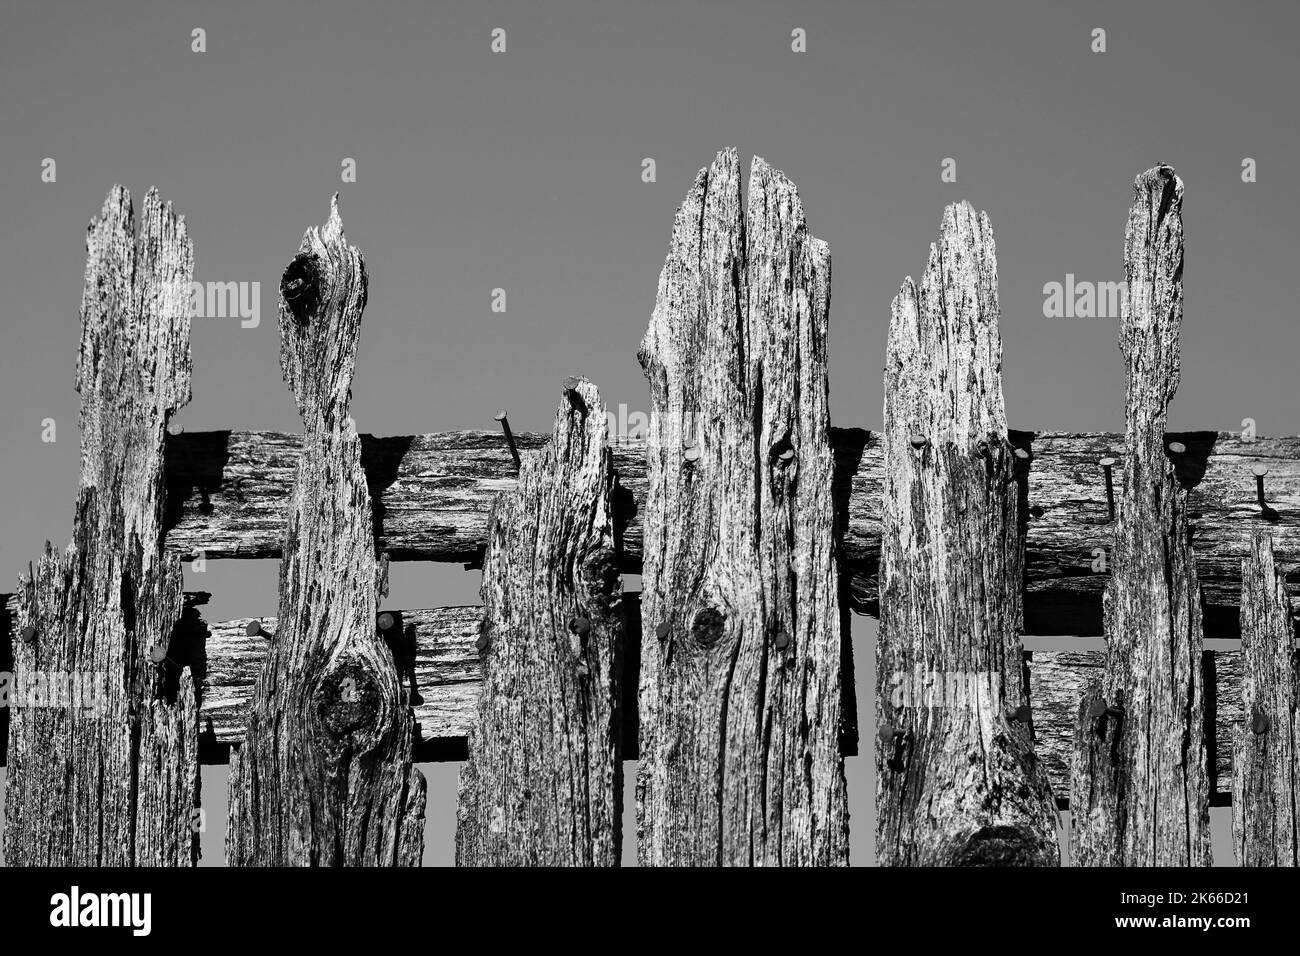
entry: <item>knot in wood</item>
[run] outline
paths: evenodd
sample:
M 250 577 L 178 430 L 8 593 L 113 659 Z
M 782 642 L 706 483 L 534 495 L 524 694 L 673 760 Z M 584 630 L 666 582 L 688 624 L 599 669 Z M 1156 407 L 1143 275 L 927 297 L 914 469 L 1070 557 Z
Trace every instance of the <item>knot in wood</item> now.
M 370 671 L 359 662 L 351 661 L 335 667 L 323 680 L 316 694 L 317 714 L 329 732 L 338 737 L 346 736 L 376 722 L 380 706 L 380 692 L 375 680 Z
M 724 633 L 725 615 L 719 610 L 713 607 L 706 607 L 697 612 L 694 618 L 691 629 L 692 636 L 699 645 L 706 648 L 711 647 L 719 641 Z
M 1267 716 L 1259 705 L 1255 705 L 1251 724 L 1252 731 L 1256 736 L 1266 734 L 1270 728 L 1270 722 Z
M 281 296 L 297 321 L 307 322 L 316 309 L 319 301 L 319 289 L 320 275 L 319 262 L 316 256 L 303 253 L 295 257 L 286 268 L 282 276 L 280 287 Z

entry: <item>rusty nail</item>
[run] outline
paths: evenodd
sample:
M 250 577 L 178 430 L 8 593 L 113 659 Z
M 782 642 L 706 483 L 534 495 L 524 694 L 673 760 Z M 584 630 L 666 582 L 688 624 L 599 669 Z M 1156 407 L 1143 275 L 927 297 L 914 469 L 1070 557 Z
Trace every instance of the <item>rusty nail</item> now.
M 514 461 L 516 469 L 520 467 L 521 461 L 514 437 L 508 421 L 506 410 L 501 409 L 494 417 L 501 425 L 508 448 Z
M 387 630 L 391 628 L 395 622 L 392 614 L 388 612 L 385 612 L 380 614 L 378 620 L 378 625 L 381 630 Z
M 1186 448 L 1184 444 L 1180 442 L 1175 441 L 1168 444 L 1168 449 L 1171 454 L 1180 455 L 1186 451 Z
M 1114 494 L 1112 469 L 1116 460 L 1112 457 L 1103 457 L 1099 462 L 1104 472 L 1108 503 L 1108 510 L 1110 519 L 1114 521 L 1115 515 Z
M 656 636 L 658 640 L 662 642 L 668 638 L 671 631 L 671 628 L 668 622 L 661 622 L 656 628 Z
M 23 628 L 21 634 L 24 642 L 30 644 L 34 642 L 36 637 L 36 629 L 30 625 Z

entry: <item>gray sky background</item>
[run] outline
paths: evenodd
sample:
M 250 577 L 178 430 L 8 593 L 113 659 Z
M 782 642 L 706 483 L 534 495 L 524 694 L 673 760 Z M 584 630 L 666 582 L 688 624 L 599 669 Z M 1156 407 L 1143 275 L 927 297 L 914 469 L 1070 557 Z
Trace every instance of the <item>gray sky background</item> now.
M 965 198 L 990 215 L 998 241 L 1007 413 L 1013 428 L 1121 429 L 1124 378 L 1113 318 L 1043 318 L 1043 285 L 1048 282 L 1121 280 L 1123 228 L 1134 175 L 1160 161 L 1174 165 L 1186 183 L 1187 266 L 1182 380 L 1170 426 L 1230 430 L 1251 416 L 1263 435 L 1300 432 L 1300 398 L 1290 386 L 1300 335 L 1291 288 L 1300 197 L 1285 183 L 1300 146 L 1295 119 L 1297 4 L 1281 2 L 668 2 L 46 2 L 7 3 L 0 32 L 0 323 L 0 590 L 8 590 L 45 539 L 68 542 L 77 477 L 75 366 L 86 225 L 116 181 L 140 199 L 152 184 L 187 217 L 199 281 L 261 282 L 261 327 L 244 329 L 237 318 L 195 320 L 193 401 L 178 418 L 187 430 L 300 427 L 277 361 L 276 286 L 306 227 L 323 222 L 336 189 L 347 234 L 364 252 L 372 279 L 352 403 L 360 430 L 386 435 L 493 425 L 492 412 L 507 406 L 516 430 L 548 429 L 565 375 L 587 374 L 613 410 L 645 411 L 648 393 L 635 356 L 652 304 L 675 209 L 699 170 L 725 145 L 761 155 L 799 184 L 812 231 L 832 249 L 831 405 L 836 424 L 878 427 L 888 304 L 905 276 L 921 272 L 945 203 Z M 189 588 L 213 591 L 211 617 L 274 612 L 276 563 L 227 563 L 190 577 Z M 478 577 L 455 566 L 405 565 L 394 572 L 393 604 L 421 606 L 477 601 Z M 429 863 L 450 861 L 456 767 L 431 772 Z M 870 860 L 870 773 L 862 759 L 850 761 L 855 862 Z M 855 622 L 860 700 L 870 709 L 870 624 Z M 208 768 L 203 783 L 213 817 L 225 768 Z M 1242 158 L 1258 161 L 1258 183 L 1241 182 Z M 57 419 L 58 442 L 40 442 L 44 417 Z M 356 158 L 357 182 L 339 182 L 343 158 Z M 1090 52 L 1092 28 L 1107 30 L 1107 52 Z M 939 181 L 943 158 L 956 159 L 957 183 Z M 507 53 L 490 52 L 490 32 L 507 30 Z M 208 834 L 205 863 L 220 862 L 219 835 Z M 807 30 L 807 53 L 790 51 L 793 28 Z M 207 30 L 207 53 L 191 52 L 193 28 Z M 43 158 L 57 160 L 57 183 L 41 182 Z M 641 182 L 642 158 L 656 159 L 657 182 Z M 490 311 L 495 287 L 508 293 L 506 314 Z

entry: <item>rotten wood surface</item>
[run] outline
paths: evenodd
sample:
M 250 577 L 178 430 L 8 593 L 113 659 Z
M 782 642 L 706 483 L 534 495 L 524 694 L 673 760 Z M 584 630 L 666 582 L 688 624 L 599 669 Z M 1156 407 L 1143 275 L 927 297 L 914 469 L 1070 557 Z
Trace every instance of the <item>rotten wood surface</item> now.
M 610 500 L 613 481 L 607 442 L 605 407 L 591 382 L 568 380 L 549 445 L 522 460 L 517 487 L 497 499 L 490 514 L 483 577 L 482 679 L 477 718 L 470 736 L 467 761 L 460 770 L 456 838 L 457 866 L 617 866 L 621 855 L 622 783 L 621 720 L 624 625 L 621 578 L 617 567 Z
M 360 324 L 367 297 L 367 278 L 361 254 L 344 236 L 335 196 L 326 225 L 306 231 L 298 254 L 285 271 L 280 288 L 281 365 L 305 426 L 284 525 L 278 619 L 253 690 L 242 746 L 230 756 L 230 797 L 226 848 L 228 865 L 366 866 L 419 865 L 423 849 L 424 777 L 411 765 L 414 724 L 407 686 L 401 681 L 391 651 L 376 629 L 377 600 L 386 589 L 386 567 L 376 559 L 370 498 L 360 457 L 360 441 L 348 412 Z
M 908 277 L 893 305 L 885 368 L 884 503 L 879 627 L 877 634 L 877 713 L 882 724 L 875 738 L 878 864 L 892 866 L 1059 866 L 1056 806 L 1046 773 L 1035 754 L 1022 643 L 1022 546 L 1018 511 L 1017 453 L 1008 439 L 1002 390 L 996 249 L 990 220 L 964 202 L 948 206 L 919 286 Z M 938 684 L 927 698 L 919 693 L 930 674 Z
M 1300 732 L 1296 693 L 1297 669 L 1291 613 L 1282 575 L 1276 566 L 1270 536 L 1261 533 L 1254 539 L 1252 554 L 1243 562 L 1241 703 L 1244 719 L 1237 724 L 1233 744 L 1233 845 L 1239 866 L 1300 866 L 1297 814 L 1300 797 L 1296 745 Z
M 1126 445 L 1122 434 L 1009 431 L 1010 443 L 1031 453 L 1026 492 L 1025 633 L 1099 635 L 1102 631 L 1101 596 L 1109 576 L 1110 559 L 1100 563 L 1100 551 L 1111 552 L 1114 524 L 1110 519 L 1101 458 L 1114 457 L 1114 485 L 1122 481 Z M 1233 636 L 1237 630 L 1241 567 L 1253 529 L 1268 528 L 1280 559 L 1300 566 L 1300 438 L 1266 438 L 1205 431 L 1166 435 L 1187 448 L 1175 465 L 1180 480 L 1190 488 L 1187 505 L 1212 635 Z M 382 438 L 362 435 L 362 461 L 375 505 L 377 546 L 395 560 L 478 561 L 484 547 L 488 506 L 495 495 L 514 486 L 516 469 L 500 432 L 475 430 Z M 168 547 L 190 557 L 202 551 L 209 558 L 279 558 L 284 519 L 281 502 L 289 495 L 302 436 L 267 432 L 206 432 L 168 436 Z M 843 530 L 844 596 L 858 613 L 876 614 L 883 470 L 881 435 L 860 429 L 830 429 L 835 461 L 833 488 L 837 527 Z M 619 486 L 613 503 L 623 571 L 639 572 L 642 558 L 642 521 L 647 487 L 645 439 L 613 436 L 610 445 Z M 548 438 L 534 433 L 514 434 L 521 452 L 538 449 Z M 1254 467 L 1265 467 L 1266 511 L 1258 505 Z M 1300 573 L 1291 573 L 1287 584 L 1293 600 L 1300 599 Z
M 1182 444 L 1167 443 L 1165 428 L 1168 407 L 1178 385 L 1183 292 L 1183 184 L 1171 167 L 1161 165 L 1136 177 L 1125 237 L 1126 295 L 1120 321 L 1120 346 L 1126 362 L 1126 444 L 1111 563 L 1113 569 L 1104 600 L 1107 663 L 1101 683 L 1088 689 L 1079 706 L 1071 784 L 1073 863 L 1083 866 L 1208 866 L 1210 862 L 1207 759 L 1202 731 L 1206 704 L 1202 667 L 1201 599 L 1190 532 L 1187 490 L 1174 465 L 1187 451 Z
M 199 789 L 196 700 L 191 672 L 167 658 L 172 629 L 182 612 L 182 572 L 176 556 L 163 553 L 164 436 L 169 417 L 190 399 L 190 287 L 194 256 L 184 221 L 151 190 L 146 194 L 138 229 L 128 191 L 116 185 L 88 231 L 77 388 L 80 394 L 81 470 L 72 544 L 65 552 L 48 545 L 18 596 L 11 664 L 19 682 L 43 690 L 20 701 L 11 697 L 4 835 L 6 863 L 11 866 L 189 866 L 198 860 L 197 831 L 191 827 Z
M 810 235 L 794 184 L 759 158 L 753 160 L 745 206 L 737 153 L 726 149 L 699 175 L 677 214 L 655 306 L 639 353 L 652 395 L 644 521 L 639 761 L 637 788 L 638 858 L 643 865 L 832 865 L 848 863 L 847 799 L 842 754 L 842 629 L 834 539 L 826 354 L 830 261 L 826 245 Z
M 427 609 L 383 609 L 376 623 L 392 647 L 401 678 L 409 687 L 417 725 L 414 753 L 418 761 L 464 760 L 467 736 L 476 720 L 482 673 L 477 645 L 483 613 L 481 605 Z M 274 634 L 279 627 L 276 617 L 242 618 L 208 624 L 196 612 L 208 595 L 198 593 L 186 595 L 192 606 L 182 617 L 169 655 L 194 669 L 199 700 L 200 758 L 205 763 L 226 763 L 229 749 L 241 743 L 252 689 L 269 646 L 263 634 L 248 635 L 248 625 L 257 622 L 263 632 Z M 1068 805 L 1069 766 L 1079 700 L 1090 683 L 1099 682 L 1105 656 L 1100 650 L 1034 651 L 1025 655 L 1030 677 L 1029 694 L 1037 753 L 1046 768 L 1059 807 Z M 1206 651 L 1202 659 L 1206 685 L 1215 692 L 1207 698 L 1206 745 L 1215 784 L 1214 802 L 1226 805 L 1231 795 L 1233 734 L 1242 720 L 1241 655 L 1237 650 Z M 637 650 L 640 620 L 639 593 L 623 594 L 628 654 L 624 674 L 624 759 L 637 759 Z M 856 748 L 845 747 L 845 757 L 856 755 Z M 10 597 L 9 608 L 16 608 L 16 598 Z

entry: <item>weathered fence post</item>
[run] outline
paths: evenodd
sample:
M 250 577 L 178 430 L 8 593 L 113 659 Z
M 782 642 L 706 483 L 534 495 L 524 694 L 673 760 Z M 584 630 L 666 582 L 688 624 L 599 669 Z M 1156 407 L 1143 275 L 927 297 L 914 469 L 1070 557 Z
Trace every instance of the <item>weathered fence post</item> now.
M 227 856 L 229 865 L 419 865 L 423 846 L 424 778 L 410 763 L 414 725 L 407 688 L 400 683 L 391 652 L 379 635 L 375 606 L 384 582 L 375 552 L 371 501 L 360 459 L 360 441 L 348 411 L 360 324 L 367 297 L 367 277 L 361 253 L 345 239 L 335 196 L 326 226 L 308 230 L 280 285 L 281 365 L 306 426 L 284 536 L 277 628 L 254 690 L 243 746 L 231 756 Z
M 830 260 L 826 245 L 809 234 L 795 186 L 757 157 L 752 165 L 746 213 L 736 152 L 728 149 L 700 174 L 676 216 L 673 238 L 640 354 L 652 395 L 644 537 L 638 798 L 639 859 L 646 865 L 846 864 L 847 808 L 841 751 L 841 624 L 834 539 L 826 350 Z
M 621 849 L 622 768 L 620 703 L 624 631 L 621 580 L 617 566 L 610 499 L 613 480 L 604 406 L 595 387 L 583 379 L 567 382 L 550 444 L 522 461 L 517 488 L 498 497 L 489 518 L 483 577 L 484 620 L 481 639 L 485 673 L 477 724 L 470 736 L 468 761 L 461 770 L 456 847 L 458 865 L 618 865 Z
M 1112 577 L 1105 594 L 1106 667 L 1102 685 L 1091 688 L 1079 705 L 1071 788 L 1072 860 L 1078 866 L 1209 866 L 1208 787 L 1205 748 L 1200 595 L 1187 518 L 1187 490 L 1177 470 L 1186 447 L 1165 437 L 1166 412 L 1178 384 L 1183 270 L 1182 183 L 1171 167 L 1162 165 L 1138 175 L 1126 230 L 1125 271 L 1127 293 L 1122 311 L 1119 343 L 1127 364 L 1126 442 L 1111 561 Z
M 69 866 L 193 865 L 197 857 L 197 831 L 191 826 L 198 803 L 197 721 L 192 674 L 170 654 L 173 629 L 182 612 L 182 573 L 176 556 L 163 555 L 163 448 L 168 417 L 190 399 L 190 286 L 194 256 L 183 220 L 151 190 L 146 194 L 138 235 L 128 191 L 115 185 L 88 233 L 77 388 L 81 396 L 81 473 L 72 545 L 62 554 L 49 545 L 20 594 L 18 621 L 23 637 L 13 651 L 18 678 L 68 697 L 13 709 L 9 735 L 5 844 L 8 865 Z
M 1251 554 L 1243 560 L 1241 620 L 1243 721 L 1235 728 L 1233 754 L 1233 843 L 1239 866 L 1300 866 L 1297 814 L 1300 797 L 1296 747 L 1300 732 L 1300 722 L 1297 718 L 1296 683 L 1297 676 L 1291 610 L 1282 572 L 1275 568 L 1272 535 L 1258 530 L 1253 536 Z
M 877 860 L 882 865 L 1058 865 L 1057 811 L 1044 768 L 1035 756 L 1021 641 L 1023 548 L 1018 505 L 1017 463 L 1024 452 L 1009 444 L 1002 392 L 996 252 L 989 219 L 962 202 L 948 207 L 919 288 L 908 279 L 893 304 L 885 374 L 884 474 L 880 616 L 877 649 L 877 705 L 882 724 L 876 740 L 877 794 Z

